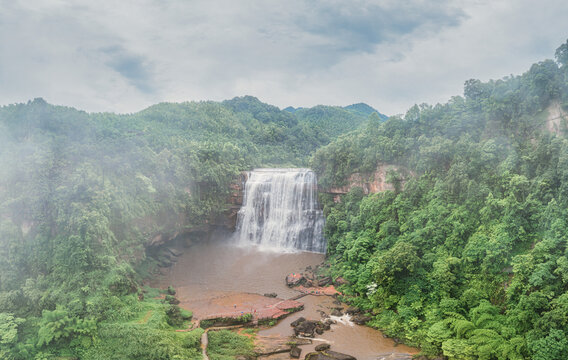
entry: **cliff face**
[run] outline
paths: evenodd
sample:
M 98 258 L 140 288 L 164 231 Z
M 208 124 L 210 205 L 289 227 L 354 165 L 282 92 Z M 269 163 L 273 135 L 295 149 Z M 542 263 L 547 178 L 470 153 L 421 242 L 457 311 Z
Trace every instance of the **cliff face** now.
M 561 135 L 566 132 L 567 125 L 568 119 L 568 113 L 565 112 L 561 105 L 559 101 L 553 101 L 546 110 L 548 117 L 547 115 L 545 126 L 548 131 L 557 135 Z
M 235 229 L 236 225 L 237 218 L 237 214 L 243 202 L 244 190 L 245 184 L 247 180 L 248 176 L 248 172 L 241 172 L 237 178 L 230 184 L 230 195 L 227 200 L 228 208 L 225 212 L 217 217 L 211 221 L 211 225 L 220 226 L 224 227 L 232 231 Z
M 169 226 L 163 226 L 161 230 L 152 232 L 148 231 L 149 236 L 146 245 L 148 247 L 159 247 L 168 243 L 176 239 L 183 239 L 187 243 L 192 242 L 191 238 L 208 236 L 214 228 L 222 227 L 230 231 L 235 229 L 237 218 L 237 214 L 243 202 L 244 186 L 247 179 L 247 172 L 241 172 L 233 181 L 230 185 L 230 194 L 226 200 L 226 210 L 216 216 L 212 217 L 199 226 L 188 227 L 186 215 L 182 213 L 177 215 L 171 214 L 163 219 L 160 223 L 165 224 L 173 219 L 177 219 L 176 223 Z M 156 222 L 151 219 L 147 219 L 148 225 Z M 186 187 L 185 191 L 191 195 L 190 189 Z
M 395 191 L 394 182 L 387 182 L 387 174 L 392 171 L 397 174 L 397 178 L 400 184 L 400 191 L 404 186 L 405 181 L 411 173 L 405 168 L 401 166 L 385 164 L 379 164 L 373 173 L 353 173 L 347 180 L 347 184 L 342 186 L 332 187 L 328 189 L 323 189 L 322 192 L 333 194 L 335 195 L 334 200 L 337 202 L 340 196 L 349 192 L 353 187 L 359 187 L 363 189 L 364 194 L 369 194 L 376 193 L 388 190 Z

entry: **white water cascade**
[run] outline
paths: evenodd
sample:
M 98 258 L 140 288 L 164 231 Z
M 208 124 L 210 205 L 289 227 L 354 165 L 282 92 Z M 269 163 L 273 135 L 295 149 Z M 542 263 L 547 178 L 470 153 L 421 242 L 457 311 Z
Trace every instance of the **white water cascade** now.
M 323 234 L 324 217 L 317 200 L 317 178 L 315 173 L 308 169 L 256 169 L 249 172 L 245 187 L 243 204 L 238 213 L 236 233 L 240 245 L 247 246 L 251 244 L 279 251 L 299 250 L 325 253 L 326 243 Z

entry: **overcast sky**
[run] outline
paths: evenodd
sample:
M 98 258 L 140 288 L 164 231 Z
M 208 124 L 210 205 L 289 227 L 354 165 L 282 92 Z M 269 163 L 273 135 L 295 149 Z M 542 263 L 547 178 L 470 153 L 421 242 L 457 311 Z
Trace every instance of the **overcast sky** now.
M 253 95 L 263 101 L 283 108 L 287 106 L 342 105 L 364 102 L 389 115 L 403 113 L 413 104 L 445 102 L 452 96 L 462 94 L 464 81 L 471 78 L 486 80 L 524 72 L 535 62 L 554 57 L 554 50 L 568 39 L 568 0 L 470 0 L 466 1 L 386 0 L 368 1 L 322 0 L 242 0 L 146 0 L 130 1 L 0 0 L 0 105 L 42 97 L 50 103 L 71 106 L 88 111 L 135 112 L 162 101 L 222 100 L 244 95 Z

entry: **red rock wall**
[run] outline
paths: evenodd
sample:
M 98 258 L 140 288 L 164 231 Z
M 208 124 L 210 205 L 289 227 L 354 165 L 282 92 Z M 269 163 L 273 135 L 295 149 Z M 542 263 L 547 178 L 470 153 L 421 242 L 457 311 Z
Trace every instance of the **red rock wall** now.
M 379 164 L 374 172 L 370 174 L 360 173 L 353 173 L 347 180 L 347 184 L 343 186 L 326 189 L 322 192 L 338 195 L 335 197 L 339 200 L 339 195 L 345 194 L 355 187 L 359 187 L 363 189 L 364 194 L 370 194 L 390 190 L 395 191 L 394 186 L 386 181 L 387 173 L 391 170 L 403 175 L 401 186 L 403 187 L 405 182 L 405 174 L 410 173 L 406 169 L 400 166 L 384 164 Z

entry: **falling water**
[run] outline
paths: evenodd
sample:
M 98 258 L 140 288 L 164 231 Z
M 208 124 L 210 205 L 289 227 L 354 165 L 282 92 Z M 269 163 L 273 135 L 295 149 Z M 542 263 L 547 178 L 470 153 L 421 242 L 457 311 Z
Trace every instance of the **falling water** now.
M 238 242 L 242 245 L 256 244 L 262 247 L 280 250 L 301 250 L 324 253 L 326 244 L 323 235 L 324 217 L 317 201 L 317 179 L 315 173 L 308 169 L 256 169 L 249 173 L 245 188 L 243 204 L 238 214 L 237 227 Z

